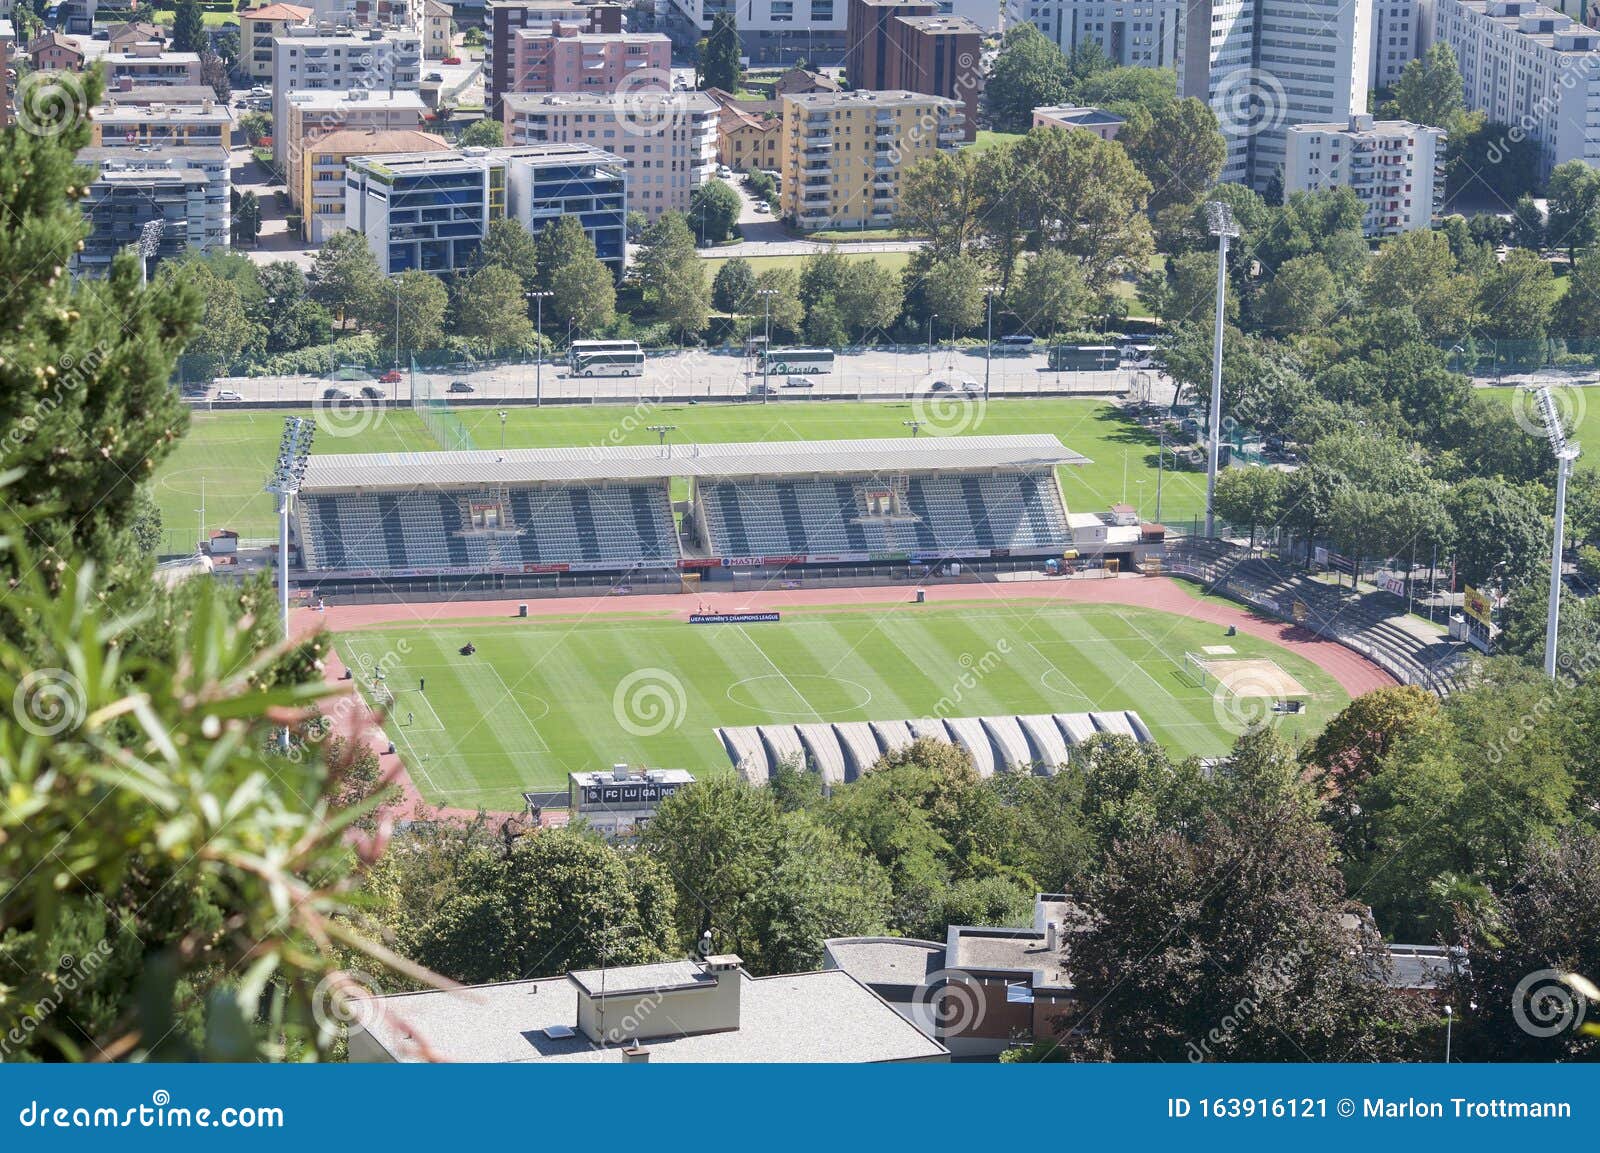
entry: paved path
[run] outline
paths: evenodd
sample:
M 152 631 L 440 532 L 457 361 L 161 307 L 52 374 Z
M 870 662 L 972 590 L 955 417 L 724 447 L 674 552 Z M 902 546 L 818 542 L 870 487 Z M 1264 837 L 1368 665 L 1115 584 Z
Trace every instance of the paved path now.
M 526 602 L 530 616 L 577 618 L 622 612 L 667 613 L 686 619 L 704 601 L 720 612 L 766 611 L 803 607 L 857 608 L 917 613 L 910 586 L 856 588 L 718 592 L 711 586 L 693 595 L 679 594 L 357 605 L 295 610 L 292 623 L 298 635 L 324 628 L 337 632 L 386 625 L 442 625 L 452 621 L 517 620 L 518 606 Z M 925 595 L 930 603 L 1033 600 L 1091 604 L 1115 604 L 1152 609 L 1226 627 L 1279 644 L 1326 671 L 1351 697 L 1398 683 L 1388 673 L 1344 646 L 1318 637 L 1304 629 L 1252 613 L 1219 598 L 1197 599 L 1178 580 L 1127 575 L 1113 580 L 1068 579 L 926 586 Z M 413 815 L 425 802 L 397 754 L 387 754 L 388 740 L 376 726 L 367 737 L 380 755 L 384 779 L 399 786 L 403 795 L 397 816 Z M 324 664 L 329 681 L 337 681 L 343 674 L 335 636 Z M 437 812 L 448 819 L 470 819 L 475 813 L 445 808 Z

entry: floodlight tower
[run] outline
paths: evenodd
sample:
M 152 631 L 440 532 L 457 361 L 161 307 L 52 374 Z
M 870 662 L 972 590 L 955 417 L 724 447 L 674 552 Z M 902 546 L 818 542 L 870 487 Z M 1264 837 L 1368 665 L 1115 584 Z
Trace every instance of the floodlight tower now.
M 289 513 L 292 498 L 299 493 L 304 478 L 315 429 L 314 421 L 306 418 L 292 417 L 286 419 L 278 456 L 266 490 L 278 497 L 279 535 L 278 574 L 279 596 L 285 642 L 290 637 L 288 583 L 289 543 Z M 286 726 L 281 735 L 281 744 L 286 752 L 289 744 L 289 731 Z
M 1206 500 L 1206 537 L 1215 536 L 1214 500 L 1220 449 L 1221 413 L 1222 398 L 1221 385 L 1225 306 L 1227 255 L 1231 238 L 1240 235 L 1231 205 L 1220 201 L 1209 201 L 1205 205 L 1209 232 L 1218 238 L 1219 250 L 1216 291 L 1214 341 L 1209 419 L 1207 491 Z
M 1554 526 L 1544 659 L 1544 670 L 1547 676 L 1554 679 L 1556 671 L 1566 488 L 1575 461 L 1580 453 L 1578 445 L 1568 443 L 1550 388 L 1540 385 L 1535 391 L 1545 428 L 1557 466 Z
M 164 219 L 154 219 L 147 222 L 142 226 L 140 236 L 134 245 L 140 259 L 141 279 L 141 286 L 148 286 L 148 269 L 150 260 L 159 255 L 160 247 L 165 235 L 166 223 Z

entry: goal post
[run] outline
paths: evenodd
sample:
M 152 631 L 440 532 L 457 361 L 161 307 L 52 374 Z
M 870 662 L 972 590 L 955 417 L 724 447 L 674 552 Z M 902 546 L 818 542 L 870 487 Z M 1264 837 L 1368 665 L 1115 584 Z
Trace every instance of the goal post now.
M 1217 680 L 1214 674 L 1209 671 L 1206 658 L 1201 654 L 1190 651 L 1183 654 L 1182 669 L 1185 678 L 1199 688 L 1215 691 Z

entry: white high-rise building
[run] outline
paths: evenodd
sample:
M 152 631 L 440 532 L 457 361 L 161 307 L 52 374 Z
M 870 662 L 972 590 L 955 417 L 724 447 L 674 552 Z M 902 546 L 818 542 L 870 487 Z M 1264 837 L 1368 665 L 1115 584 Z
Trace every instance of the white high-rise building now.
M 1179 57 L 1180 30 L 1185 6 L 1180 0 L 1013 0 L 1013 5 L 1020 2 L 1025 18 L 1069 56 L 1083 43 L 1097 43 L 1111 61 L 1120 66 L 1176 68 Z
M 1284 193 L 1350 187 L 1364 206 L 1364 233 L 1371 238 L 1432 226 L 1442 207 L 1444 188 L 1443 160 L 1446 134 L 1443 130 L 1406 121 L 1377 121 L 1363 114 L 1345 122 L 1295 125 L 1286 130 L 1287 154 L 1284 177 Z
M 1187 8 L 1179 59 L 1180 95 L 1203 98 L 1215 111 L 1229 148 L 1220 179 L 1247 184 L 1260 190 L 1283 171 L 1286 158 L 1286 130 L 1293 124 L 1343 122 L 1366 113 L 1369 82 L 1371 4 L 1346 0 L 1196 0 Z
M 1541 178 L 1555 166 L 1575 158 L 1600 167 L 1600 33 L 1553 9 L 1529 0 L 1433 0 L 1431 40 L 1448 44 L 1454 51 L 1463 77 L 1467 106 L 1541 145 Z
M 734 12 L 744 52 L 754 64 L 791 64 L 802 57 L 812 64 L 842 62 L 847 24 L 848 0 L 669 0 L 682 27 L 687 25 L 703 35 L 710 31 L 715 17 L 721 13 Z
M 376 31 L 335 35 L 318 34 L 313 29 L 289 29 L 287 35 L 274 38 L 272 88 L 274 126 L 286 124 L 290 94 L 298 92 L 364 90 L 372 94 L 418 89 L 421 78 L 422 46 L 420 33 L 413 31 Z M 281 130 L 274 132 L 274 160 L 280 170 L 286 162 L 284 134 Z
M 1422 0 L 1372 0 L 1372 22 L 1369 71 L 1371 88 L 1388 90 L 1397 82 L 1407 63 L 1420 55 L 1420 25 L 1422 17 Z

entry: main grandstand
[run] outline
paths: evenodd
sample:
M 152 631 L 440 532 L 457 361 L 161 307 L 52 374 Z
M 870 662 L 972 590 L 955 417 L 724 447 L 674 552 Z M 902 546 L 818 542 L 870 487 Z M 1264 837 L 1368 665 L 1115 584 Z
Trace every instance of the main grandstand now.
M 1048 434 L 778 443 L 739 443 L 312 456 L 298 500 L 297 539 L 306 582 L 322 593 L 428 594 L 448 590 L 533 590 L 550 585 L 677 582 L 687 570 L 715 579 L 737 571 L 802 569 L 822 572 L 848 566 L 879 565 L 909 569 L 955 561 L 981 568 L 1027 567 L 1070 548 L 1073 534 L 1055 469 L 1088 462 Z M 688 482 L 688 500 L 673 504 L 673 482 Z

